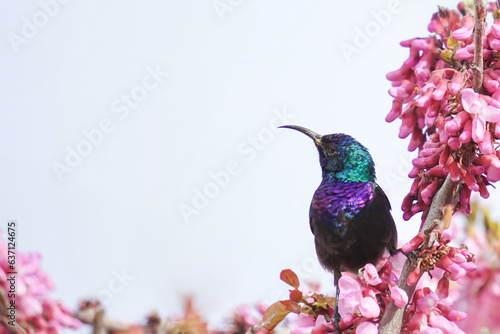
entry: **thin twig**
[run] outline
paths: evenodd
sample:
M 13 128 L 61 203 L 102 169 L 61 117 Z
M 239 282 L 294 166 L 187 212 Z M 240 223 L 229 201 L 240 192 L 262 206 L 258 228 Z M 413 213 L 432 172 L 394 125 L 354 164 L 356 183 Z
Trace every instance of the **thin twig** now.
M 18 323 L 15 321 L 10 320 L 8 308 L 10 304 L 9 300 L 5 291 L 3 288 L 0 288 L 0 314 L 1 312 L 0 322 L 11 332 L 15 334 L 25 334 L 27 333 L 25 329 Z M 13 323 L 14 325 L 11 324 Z
M 104 317 L 101 310 L 93 308 L 86 308 L 88 309 L 80 310 L 74 316 L 82 322 L 94 326 L 93 328 L 108 331 L 125 331 L 135 325 L 133 324 L 115 320 Z
M 93 334 L 105 334 L 106 332 L 104 328 L 104 310 L 102 309 L 97 309 L 96 312 L 94 316 L 93 323 Z
M 475 46 L 474 51 L 474 59 L 472 68 L 473 76 L 473 87 L 475 92 L 482 93 L 483 77 L 483 40 L 485 24 L 486 12 L 486 0 L 474 0 L 474 42 Z

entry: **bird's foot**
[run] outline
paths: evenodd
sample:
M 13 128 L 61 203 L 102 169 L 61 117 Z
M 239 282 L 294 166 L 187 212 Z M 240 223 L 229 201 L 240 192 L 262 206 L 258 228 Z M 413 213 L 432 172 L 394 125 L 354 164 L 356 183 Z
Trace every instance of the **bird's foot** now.
M 334 318 L 333 320 L 335 321 L 333 321 L 335 329 L 340 333 L 342 333 L 342 332 L 339 325 L 340 319 L 340 314 L 334 314 Z
M 394 253 L 395 254 L 390 254 L 393 256 L 398 254 L 401 253 L 407 257 L 408 257 L 408 254 L 412 252 L 406 252 L 402 251 L 402 248 L 398 248 Z
M 415 255 L 415 251 L 414 250 L 406 252 L 402 251 L 402 250 L 400 247 L 398 250 L 397 248 L 397 252 L 393 255 L 395 255 L 399 253 L 403 254 L 407 259 L 413 258 L 417 255 Z

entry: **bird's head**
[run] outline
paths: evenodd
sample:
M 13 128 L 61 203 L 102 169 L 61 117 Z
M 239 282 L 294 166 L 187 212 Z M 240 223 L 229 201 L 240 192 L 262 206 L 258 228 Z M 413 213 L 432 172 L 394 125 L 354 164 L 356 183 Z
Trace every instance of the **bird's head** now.
M 367 182 L 375 180 L 375 170 L 372 158 L 366 147 L 361 144 L 352 137 L 341 133 L 325 135 L 322 136 L 304 127 L 293 125 L 284 125 L 279 127 L 292 129 L 301 132 L 311 138 L 314 142 L 318 150 L 320 158 L 320 163 L 323 174 L 323 178 L 334 178 L 339 181 L 344 182 Z

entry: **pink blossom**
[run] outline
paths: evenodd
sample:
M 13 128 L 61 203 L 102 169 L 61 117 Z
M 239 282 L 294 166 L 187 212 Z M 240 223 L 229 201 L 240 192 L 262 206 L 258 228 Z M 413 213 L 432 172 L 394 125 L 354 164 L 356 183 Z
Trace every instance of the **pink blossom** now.
M 315 321 L 313 315 L 308 315 L 306 316 L 301 314 L 298 319 L 301 319 L 299 323 L 299 327 L 295 328 L 290 331 L 290 334 L 322 334 L 331 333 L 333 329 L 331 328 L 333 327 L 331 323 L 327 323 L 323 315 L 319 315 Z
M 359 309 L 362 315 L 367 318 L 375 318 L 379 316 L 380 312 L 380 308 L 375 299 L 374 299 L 370 297 L 365 297 L 360 301 L 359 305 Z
M 487 173 L 487 177 L 488 181 L 495 182 L 499 181 L 500 179 L 500 168 L 490 167 L 489 168 Z
M 463 18 L 463 26 L 460 28 L 452 32 L 452 37 L 457 40 L 465 40 L 471 37 L 473 31 L 474 25 L 474 18 L 472 15 L 468 15 Z
M 454 95 L 456 95 L 462 88 L 464 81 L 464 74 L 458 71 L 453 75 L 453 76 L 451 81 L 449 85 L 449 89 L 451 94 Z
M 443 316 L 435 313 L 431 313 L 429 319 L 430 325 L 437 329 L 439 329 L 445 334 L 452 334 L 465 333 L 459 329 L 457 325 L 451 322 Z
M 423 297 L 419 298 L 416 305 L 417 305 L 417 310 L 418 312 L 427 313 L 432 309 L 436 307 L 439 300 L 439 297 L 434 293 L 427 288 L 428 289 L 424 290 L 426 293 Z
M 425 238 L 425 236 L 423 233 L 419 233 L 406 244 L 402 247 L 402 251 L 404 252 L 408 252 L 412 251 L 416 249 L 421 245 Z
M 242 305 L 237 308 L 237 312 L 242 316 L 242 319 L 246 325 L 251 326 L 258 324 L 259 320 L 253 315 L 249 306 L 247 305 Z
M 378 326 L 371 322 L 367 321 L 362 323 L 357 327 L 355 334 L 377 334 L 378 332 Z
M 362 276 L 366 283 L 371 285 L 374 286 L 379 284 L 383 282 L 382 281 L 379 276 L 377 270 L 373 264 L 370 263 L 365 266 L 363 271 L 362 272 Z
M 446 275 L 442 275 L 444 276 L 439 280 L 436 290 L 436 294 L 437 294 L 439 298 L 443 299 L 448 297 L 449 291 L 449 280 L 447 276 Z
M 500 121 L 500 109 L 488 105 L 484 98 L 481 97 L 480 94 L 475 93 L 472 89 L 468 88 L 462 91 L 462 103 L 464 110 L 471 114 L 473 118 L 472 131 L 472 137 L 475 142 L 479 143 L 483 140 L 485 132 L 486 121 L 491 122 L 496 122 Z
M 396 286 L 393 286 L 390 290 L 390 295 L 396 306 L 400 307 L 404 307 L 408 302 L 408 297 L 405 291 L 400 288 Z
M 421 334 L 443 334 L 443 333 L 440 329 L 429 327 L 427 327 L 418 333 Z
M 339 280 L 340 293 L 343 298 L 339 299 L 339 311 L 342 315 L 355 312 L 362 298 L 363 298 L 360 285 L 357 280 L 353 278 L 348 275 L 343 275 Z
M 394 98 L 393 107 L 385 119 L 390 123 L 398 117 L 402 122 L 399 131 L 399 138 L 409 138 L 408 151 L 418 150 L 418 156 L 412 161 L 413 167 L 409 175 L 414 181 L 408 194 L 402 201 L 403 216 L 405 220 L 422 211 L 422 221 L 426 217 L 433 197 L 448 175 L 455 181 L 463 184 L 457 209 L 464 212 L 471 212 L 470 197 L 473 190 L 485 198 L 489 196 L 488 186 L 492 183 L 500 180 L 500 166 L 493 166 L 488 162 L 483 161 L 482 156 L 496 156 L 498 148 L 494 145 L 500 138 L 500 70 L 497 69 L 498 63 L 494 57 L 500 50 L 500 20 L 496 20 L 491 27 L 485 26 L 483 41 L 484 70 L 483 80 L 484 94 L 477 94 L 471 89 L 473 76 L 472 69 L 474 54 L 473 31 L 474 27 L 472 15 L 461 16 L 457 11 L 443 9 L 433 16 L 428 28 L 434 34 L 426 38 L 415 38 L 401 42 L 401 46 L 410 48 L 408 58 L 398 70 L 388 74 L 387 78 L 393 82 L 389 92 Z M 454 59 L 458 59 L 464 65 L 461 70 L 452 65 Z M 465 152 L 471 152 L 471 156 L 463 159 Z M 426 147 L 429 142 L 436 146 Z
M 441 240 L 446 243 L 450 242 L 452 237 L 452 231 L 449 229 L 445 229 L 441 234 Z
M 474 54 L 468 51 L 468 49 L 464 47 L 457 50 L 455 56 L 456 54 L 457 59 L 462 60 L 473 60 L 474 58 Z
M 496 39 L 500 39 L 500 20 L 495 20 L 490 29 L 490 30 L 492 34 Z
M 55 290 L 55 285 L 48 275 L 41 267 L 41 256 L 38 254 L 16 251 L 16 266 L 16 290 L 15 303 L 17 310 L 16 321 L 25 328 L 30 327 L 35 333 L 63 333 L 63 327 L 77 328 L 81 325 L 79 321 L 73 317 L 71 310 L 63 304 L 52 299 L 49 295 L 50 291 Z M 7 252 L 7 245 L 0 237 L 0 272 L 2 277 L 7 277 L 6 273 L 10 271 L 8 265 L 6 256 Z M 0 280 L 1 289 L 8 291 L 8 282 L 5 280 Z

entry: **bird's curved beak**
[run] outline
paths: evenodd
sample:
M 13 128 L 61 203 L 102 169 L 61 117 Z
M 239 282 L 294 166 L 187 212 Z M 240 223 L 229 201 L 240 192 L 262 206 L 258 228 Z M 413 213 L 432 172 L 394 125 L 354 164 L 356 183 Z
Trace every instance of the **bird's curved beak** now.
M 278 127 L 281 128 L 287 128 L 295 130 L 300 132 L 306 135 L 312 139 L 315 143 L 318 148 L 320 145 L 322 136 L 315 132 L 304 127 L 293 125 L 285 125 L 283 126 Z

